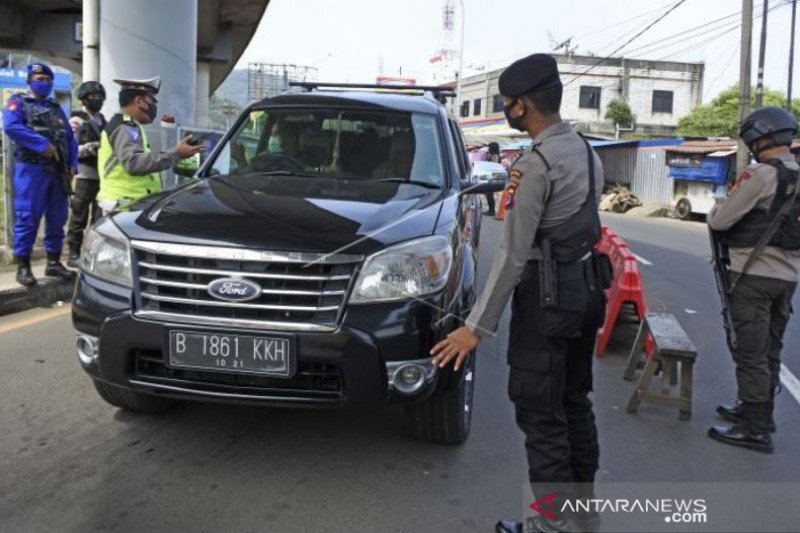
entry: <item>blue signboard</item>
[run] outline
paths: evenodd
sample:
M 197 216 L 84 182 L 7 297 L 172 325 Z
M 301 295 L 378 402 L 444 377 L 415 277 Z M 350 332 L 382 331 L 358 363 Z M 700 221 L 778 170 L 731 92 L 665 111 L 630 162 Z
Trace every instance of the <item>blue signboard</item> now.
M 23 69 L 0 68 L 0 86 L 5 87 L 18 87 L 22 90 L 25 90 L 27 85 L 27 72 Z M 54 87 L 55 91 L 69 91 L 71 83 L 71 73 L 55 72 Z
M 730 157 L 702 157 L 694 164 L 688 165 L 680 164 L 678 165 L 670 164 L 670 177 L 683 180 L 692 181 L 700 181 L 713 183 L 721 185 L 726 184 L 730 165 Z

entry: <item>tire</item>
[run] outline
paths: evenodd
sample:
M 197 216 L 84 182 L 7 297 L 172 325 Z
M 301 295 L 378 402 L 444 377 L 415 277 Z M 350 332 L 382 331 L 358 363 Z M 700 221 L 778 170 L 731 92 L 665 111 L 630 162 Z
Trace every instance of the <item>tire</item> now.
M 473 352 L 467 359 L 465 366 L 458 376 L 459 380 L 457 384 L 437 390 L 433 395 L 422 403 L 406 405 L 406 422 L 411 438 L 436 444 L 457 445 L 464 443 L 467 439 L 470 432 L 473 409 L 474 389 L 474 364 L 475 356 Z
M 119 408 L 131 411 L 147 413 L 158 413 L 163 412 L 171 408 L 178 403 L 176 400 L 149 395 L 116 386 L 94 379 L 93 383 L 100 397 L 108 403 Z
M 687 198 L 683 198 L 678 201 L 676 208 L 676 213 L 679 219 L 686 220 L 690 218 L 692 213 L 692 207 L 690 202 Z

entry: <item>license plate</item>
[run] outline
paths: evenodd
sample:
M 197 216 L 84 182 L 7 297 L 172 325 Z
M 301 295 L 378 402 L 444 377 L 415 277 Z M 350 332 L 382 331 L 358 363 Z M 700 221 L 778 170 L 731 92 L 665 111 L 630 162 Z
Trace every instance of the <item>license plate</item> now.
M 254 336 L 187 331 L 170 331 L 169 356 L 170 365 L 174 367 L 237 373 L 250 373 L 280 377 L 289 377 L 293 375 L 295 367 L 294 339 L 283 337 Z

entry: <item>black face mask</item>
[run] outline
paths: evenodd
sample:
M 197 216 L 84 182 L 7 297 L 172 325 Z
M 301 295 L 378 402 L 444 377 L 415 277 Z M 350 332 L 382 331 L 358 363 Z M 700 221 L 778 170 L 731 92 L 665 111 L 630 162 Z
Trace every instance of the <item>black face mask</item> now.
M 519 131 L 526 131 L 522 123 L 524 115 L 524 113 L 518 117 L 511 117 L 510 114 L 511 107 L 516 103 L 516 99 L 512 104 L 506 105 L 504 107 L 504 114 L 507 121 L 510 127 Z
M 96 113 L 102 109 L 103 105 L 103 100 L 95 99 L 86 99 L 84 102 L 85 107 L 91 112 Z
M 154 121 L 157 115 L 157 104 L 153 103 L 152 103 L 148 105 L 146 112 L 151 124 Z

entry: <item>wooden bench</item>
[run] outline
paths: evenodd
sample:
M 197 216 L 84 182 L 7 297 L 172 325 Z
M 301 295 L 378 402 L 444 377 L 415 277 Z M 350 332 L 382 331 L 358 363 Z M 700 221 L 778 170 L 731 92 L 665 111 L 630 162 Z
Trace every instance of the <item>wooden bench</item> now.
M 693 367 L 696 357 L 696 349 L 673 314 L 666 313 L 646 312 L 629 356 L 625 372 L 623 376 L 624 380 L 632 380 L 644 350 L 645 341 L 649 335 L 655 344 L 652 356 L 647 359 L 641 376 L 627 406 L 627 412 L 635 413 L 642 401 L 678 409 L 680 420 L 690 420 L 692 408 L 692 393 Z M 651 392 L 649 388 L 652 380 L 659 368 L 661 369 L 660 393 Z M 673 385 L 680 385 L 677 395 L 672 394 Z

